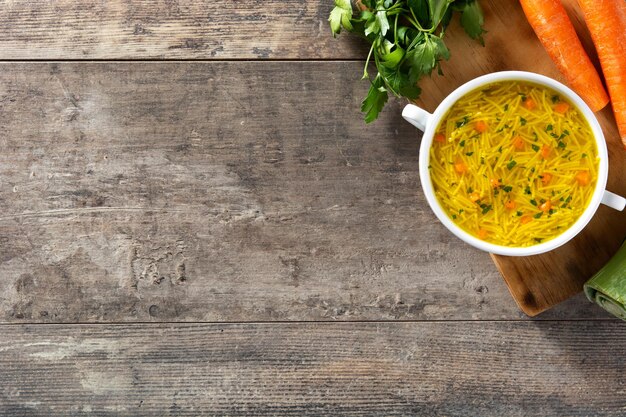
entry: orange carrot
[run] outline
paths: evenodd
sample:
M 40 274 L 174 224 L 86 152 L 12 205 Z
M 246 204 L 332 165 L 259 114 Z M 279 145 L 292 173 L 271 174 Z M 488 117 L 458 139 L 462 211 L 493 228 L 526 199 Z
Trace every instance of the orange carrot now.
M 569 109 L 569 104 L 565 102 L 559 102 L 553 107 L 554 111 L 561 114 L 565 114 Z
M 511 200 L 509 200 L 505 203 L 505 207 L 510 210 L 515 209 L 516 205 L 515 201 Z
M 608 97 L 597 72 L 586 53 L 565 10 L 559 0 L 520 0 L 521 5 L 528 20 L 549 55 L 572 88 L 580 95 L 594 112 L 598 111 L 608 104 Z M 590 0 L 589 4 L 593 3 L 597 0 Z M 616 2 L 621 0 L 606 0 Z
M 604 76 L 609 92 L 616 121 L 623 145 L 626 149 L 626 7 L 623 0 L 578 0 L 598 54 Z
M 541 177 L 541 181 L 544 186 L 548 184 L 551 180 L 552 179 L 552 175 L 548 173 L 543 173 Z
M 435 142 L 444 143 L 446 138 L 445 137 L 443 134 L 439 133 L 437 133 L 434 137 Z
M 488 124 L 484 121 L 480 120 L 476 122 L 474 127 L 476 131 L 480 132 L 481 133 L 485 132 L 488 128 Z
M 528 109 L 528 110 L 532 110 L 537 106 L 535 101 L 534 100 L 530 98 L 526 98 L 523 102 L 524 107 Z
M 584 186 L 588 185 L 590 182 L 590 175 L 588 171 L 580 171 L 575 177 L 580 186 Z
M 480 200 L 480 195 L 476 192 L 472 192 L 469 197 L 470 201 L 474 202 L 478 202 L 476 201 Z
M 551 147 L 546 145 L 543 145 L 541 149 L 541 154 L 544 159 L 547 159 L 551 152 Z
M 501 182 L 500 179 L 494 178 L 490 178 L 490 184 L 493 188 L 497 188 L 501 186 Z
M 524 143 L 523 139 L 519 136 L 515 136 L 513 139 L 513 144 L 514 148 L 518 150 L 522 150 L 524 147 Z
M 462 160 L 459 159 L 455 162 L 454 167 L 456 171 L 456 172 L 462 174 L 467 172 L 468 171 L 468 167 L 467 166 Z
M 548 200 L 540 205 L 539 204 L 539 209 L 544 212 L 548 212 L 551 209 L 552 205 L 550 200 Z
M 526 224 L 532 221 L 532 217 L 528 215 L 526 215 L 520 218 L 521 225 L 522 224 Z

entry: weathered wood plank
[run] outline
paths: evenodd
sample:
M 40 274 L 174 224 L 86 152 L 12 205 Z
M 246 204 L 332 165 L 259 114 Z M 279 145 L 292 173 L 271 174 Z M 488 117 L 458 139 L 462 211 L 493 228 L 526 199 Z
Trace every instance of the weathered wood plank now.
M 136 59 L 140 58 L 195 59 L 220 59 L 235 58 L 258 59 L 331 58 L 364 58 L 365 46 L 354 37 L 333 40 L 327 21 L 333 1 L 279 0 L 214 1 L 170 0 L 149 0 L 79 1 L 63 0 L 51 2 L 18 0 L 4 3 L 0 9 L 0 59 Z
M 63 322 L 164 320 L 209 320 L 497 319 L 522 317 L 489 257 L 463 244 L 436 221 L 421 193 L 417 172 L 418 135 L 399 115 L 402 103 L 393 103 L 377 123 L 365 127 L 358 110 L 358 99 L 368 86 L 353 81 L 359 63 L 134 63 L 0 64 L 0 264 L 0 320 L 7 322 Z M 605 313 L 580 297 L 544 317 L 563 318 L 606 317 Z
M 158 415 L 189 416 L 203 415 L 256 416 L 282 415 L 299 416 L 501 416 L 556 415 L 579 416 L 624 416 L 626 404 L 624 349 L 626 342 L 626 328 L 620 321 L 597 322 L 482 322 L 274 324 L 220 325 L 168 325 L 2 326 L 0 341 L 0 416 L 137 416 Z

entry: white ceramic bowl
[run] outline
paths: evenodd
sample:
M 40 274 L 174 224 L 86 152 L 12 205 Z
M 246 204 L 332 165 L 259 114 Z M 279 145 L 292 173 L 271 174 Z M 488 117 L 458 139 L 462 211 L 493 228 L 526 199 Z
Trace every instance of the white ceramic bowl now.
M 504 71 L 481 76 L 462 85 L 445 98 L 432 114 L 412 104 L 407 105 L 402 112 L 403 118 L 424 132 L 420 148 L 419 163 L 419 170 L 422 187 L 429 204 L 438 218 L 451 232 L 472 246 L 491 253 L 512 256 L 525 256 L 538 254 L 550 251 L 566 243 L 579 233 L 590 221 L 601 203 L 622 211 L 626 205 L 626 199 L 605 190 L 608 173 L 608 157 L 606 145 L 602 130 L 592 111 L 578 95 L 569 88 L 551 78 L 534 73 L 519 71 Z M 579 219 L 569 228 L 557 237 L 539 244 L 526 247 L 512 247 L 493 244 L 473 236 L 455 224 L 448 216 L 436 198 L 430 175 L 429 166 L 430 150 L 435 132 L 441 120 L 455 102 L 468 93 L 484 85 L 499 81 L 524 81 L 548 87 L 556 91 L 573 103 L 583 113 L 591 128 L 597 145 L 599 161 L 598 178 L 591 201 Z

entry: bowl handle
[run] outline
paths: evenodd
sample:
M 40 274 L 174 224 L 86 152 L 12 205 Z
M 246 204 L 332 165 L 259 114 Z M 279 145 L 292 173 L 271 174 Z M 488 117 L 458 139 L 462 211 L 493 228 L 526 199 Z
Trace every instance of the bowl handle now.
M 606 205 L 610 207 L 619 211 L 623 211 L 626 206 L 626 199 L 616 194 L 609 191 L 605 190 L 601 202 Z
M 402 112 L 402 117 L 408 122 L 422 131 L 425 131 L 428 123 L 431 118 L 432 118 L 432 114 L 426 111 L 419 107 L 412 104 L 407 104 L 404 108 Z

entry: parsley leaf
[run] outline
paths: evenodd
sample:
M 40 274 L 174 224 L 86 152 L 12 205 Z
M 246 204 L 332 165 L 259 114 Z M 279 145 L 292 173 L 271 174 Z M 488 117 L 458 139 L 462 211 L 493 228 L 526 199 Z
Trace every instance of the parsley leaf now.
M 387 91 L 383 85 L 382 77 L 379 74 L 372 83 L 366 97 L 362 102 L 361 111 L 365 113 L 365 122 L 369 123 L 375 120 L 388 99 L 388 95 Z
M 329 20 L 332 33 L 334 37 L 341 32 L 341 28 L 342 26 L 349 31 L 353 29 L 352 24 L 350 20 L 353 14 L 351 5 L 350 0 L 335 0 L 335 6 L 332 10 L 330 14 Z
M 387 14 L 385 10 L 379 10 L 376 14 L 376 21 L 380 30 L 381 36 L 385 36 L 390 27 L 389 24 L 387 17 Z
M 444 16 L 445 12 L 447 11 L 448 7 L 454 0 L 428 0 L 430 17 L 431 21 L 431 28 L 436 28 L 439 24 Z
M 409 72 L 411 79 L 416 81 L 420 79 L 422 75 L 429 75 L 438 64 L 441 59 L 449 59 L 450 55 L 449 51 L 441 39 L 437 36 L 425 34 L 423 42 L 416 44 L 412 50 L 407 55 L 407 62 L 410 67 Z
M 461 24 L 466 32 L 471 38 L 479 41 L 484 47 L 484 39 L 482 38 L 482 34 L 487 32 L 483 28 L 484 18 L 477 1 L 470 1 L 464 5 L 461 17 Z

